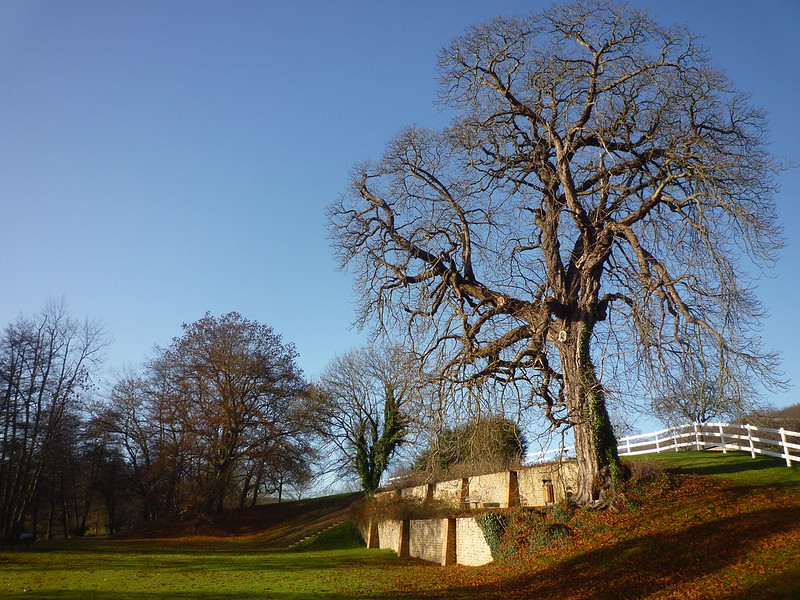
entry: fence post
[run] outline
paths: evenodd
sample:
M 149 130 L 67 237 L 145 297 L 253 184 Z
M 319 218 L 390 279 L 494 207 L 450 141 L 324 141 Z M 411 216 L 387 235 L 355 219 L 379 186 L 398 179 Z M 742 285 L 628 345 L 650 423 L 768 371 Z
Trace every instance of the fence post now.
M 701 450 L 700 443 L 700 439 L 698 423 L 695 421 L 693 424 L 693 428 L 695 436 L 695 443 L 696 449 L 697 451 Z M 703 444 L 703 450 L 705 446 Z
M 655 434 L 655 438 L 656 452 L 659 453 L 661 452 L 660 448 L 659 439 L 659 435 L 657 431 Z
M 672 443 L 675 450 L 675 452 L 679 452 L 680 449 L 678 443 L 678 437 L 677 430 L 678 432 L 678 427 L 673 427 L 672 430 Z
M 755 452 L 751 431 L 751 426 L 752 425 L 749 424 L 745 425 L 745 426 L 747 430 L 749 443 L 750 448 L 751 458 L 755 459 Z
M 722 445 L 722 450 L 725 455 L 727 452 L 726 442 L 725 440 L 723 426 L 721 422 L 718 424 L 720 440 Z
M 787 468 L 792 466 L 791 462 L 791 458 L 789 453 L 789 449 L 787 445 L 785 429 L 782 426 L 779 431 L 780 431 L 782 448 L 783 448 L 783 454 L 786 462 Z
M 630 436 L 629 436 L 625 438 L 626 448 L 626 454 L 630 454 L 631 451 L 630 446 Z

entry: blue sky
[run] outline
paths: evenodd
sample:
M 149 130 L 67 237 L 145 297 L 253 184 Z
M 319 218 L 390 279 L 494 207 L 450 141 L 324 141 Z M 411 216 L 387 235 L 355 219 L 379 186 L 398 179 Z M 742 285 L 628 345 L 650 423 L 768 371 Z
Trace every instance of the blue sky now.
M 0 266 L 0 326 L 42 307 L 49 297 L 64 297 L 72 315 L 101 319 L 115 340 L 106 353 L 108 368 L 139 364 L 156 344 L 165 346 L 185 322 L 234 310 L 271 326 L 298 347 L 300 364 L 308 376 L 316 376 L 332 356 L 366 340 L 353 328 L 351 278 L 337 270 L 326 236 L 324 208 L 345 189 L 352 164 L 381 155 L 384 143 L 404 125 L 442 126 L 447 118 L 433 105 L 437 92 L 435 66 L 438 50 L 471 24 L 501 14 L 536 12 L 551 3 L 528 1 L 225 1 L 72 1 L 0 0 Z M 798 108 L 800 93 L 800 4 L 797 0 L 672 0 L 668 2 L 642 0 L 631 4 L 648 9 L 662 23 L 683 22 L 704 36 L 716 63 L 771 116 L 774 154 L 800 164 Z M 765 345 L 783 352 L 786 376 L 800 381 L 798 318 L 800 247 L 800 171 L 785 172 L 777 202 L 788 243 L 774 277 L 761 283 L 761 296 L 770 312 L 763 331 Z M 800 401 L 797 387 L 773 400 L 779 407 Z

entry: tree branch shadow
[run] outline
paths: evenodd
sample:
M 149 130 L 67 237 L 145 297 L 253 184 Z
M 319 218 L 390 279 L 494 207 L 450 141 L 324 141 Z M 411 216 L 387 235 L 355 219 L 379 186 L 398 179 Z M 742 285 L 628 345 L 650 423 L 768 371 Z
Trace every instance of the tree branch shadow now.
M 552 564 L 543 570 L 483 586 L 451 590 L 451 597 L 500 598 L 507 600 L 518 598 L 589 600 L 617 600 L 621 598 L 646 598 L 652 594 L 710 577 L 729 567 L 741 562 L 755 543 L 773 533 L 800 529 L 800 507 L 759 510 L 746 514 L 703 523 L 670 533 L 652 534 L 626 540 Z M 709 590 L 709 598 L 800 598 L 800 581 L 797 586 L 791 585 L 787 596 L 761 596 L 756 585 L 750 590 L 751 596 L 727 596 L 724 590 Z M 787 574 L 795 573 L 794 582 L 798 579 L 796 565 L 787 565 Z M 781 575 L 776 573 L 774 581 L 780 581 Z

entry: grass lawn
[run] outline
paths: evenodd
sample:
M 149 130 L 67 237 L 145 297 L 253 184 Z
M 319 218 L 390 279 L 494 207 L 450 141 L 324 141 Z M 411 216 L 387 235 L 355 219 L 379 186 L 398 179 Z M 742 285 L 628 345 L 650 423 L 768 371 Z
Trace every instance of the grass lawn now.
M 748 454 L 683 452 L 647 456 L 636 460 L 657 462 L 670 470 L 633 484 L 616 501 L 616 510 L 580 511 L 569 520 L 570 536 L 532 552 L 523 547 L 510 560 L 481 567 L 441 566 L 396 557 L 392 552 L 360 548 L 355 531 L 348 522 L 289 550 L 275 548 L 275 540 L 295 541 L 302 532 L 287 533 L 287 529 L 309 527 L 306 513 L 295 511 L 292 521 L 283 516 L 264 532 L 254 533 L 252 520 L 226 524 L 248 535 L 176 535 L 160 539 L 90 539 L 56 543 L 36 542 L 27 550 L 0 553 L 0 599 L 233 599 L 338 600 L 364 598 L 391 600 L 448 598 L 514 600 L 616 600 L 621 599 L 798 600 L 800 588 L 800 470 L 768 458 L 750 459 Z M 326 523 L 327 516 L 319 516 L 313 527 Z M 309 504 L 308 509 L 320 513 L 319 506 Z
M 391 551 L 368 551 L 364 548 L 293 552 L 260 549 L 251 545 L 183 541 L 171 544 L 148 542 L 82 540 L 77 542 L 61 544 L 12 553 L 0 553 L 0 598 L 19 599 L 98 599 L 119 600 L 187 598 L 198 599 L 332 599 L 362 597 L 381 597 L 384 590 L 393 587 L 398 574 L 415 567 L 411 562 L 399 561 Z
M 783 459 L 759 455 L 754 460 L 749 453 L 731 451 L 724 453 L 717 451 L 690 451 L 688 452 L 667 452 L 656 454 L 640 455 L 623 459 L 632 462 L 654 462 L 675 472 L 720 477 L 750 487 L 756 486 L 800 490 L 800 464 L 794 463 L 793 467 L 787 467 Z

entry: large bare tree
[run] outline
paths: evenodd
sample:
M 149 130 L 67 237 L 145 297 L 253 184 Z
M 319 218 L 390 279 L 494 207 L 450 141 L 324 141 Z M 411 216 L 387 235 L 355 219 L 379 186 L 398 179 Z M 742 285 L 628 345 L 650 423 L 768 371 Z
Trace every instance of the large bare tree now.
M 442 365 L 442 378 L 467 385 L 493 381 L 515 386 L 556 425 L 573 428 L 579 463 L 578 503 L 591 504 L 620 473 L 615 438 L 608 419 L 606 374 L 612 372 L 651 386 L 662 394 L 699 366 L 725 397 L 744 396 L 760 383 L 775 383 L 776 356 L 761 350 L 755 327 L 762 312 L 747 275 L 770 265 L 782 243 L 773 205 L 777 167 L 767 148 L 765 119 L 711 62 L 695 36 L 683 27 L 660 27 L 644 13 L 606 2 L 575 2 L 530 17 L 500 18 L 473 27 L 443 50 L 440 59 L 442 101 L 455 110 L 451 127 L 437 131 L 409 127 L 388 143 L 383 159 L 355 167 L 351 190 L 328 209 L 334 243 L 343 266 L 353 269 L 361 295 L 362 324 L 374 318 L 382 328 L 405 327 L 423 359 Z

